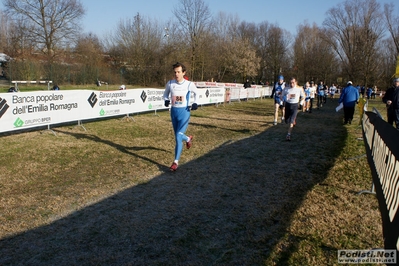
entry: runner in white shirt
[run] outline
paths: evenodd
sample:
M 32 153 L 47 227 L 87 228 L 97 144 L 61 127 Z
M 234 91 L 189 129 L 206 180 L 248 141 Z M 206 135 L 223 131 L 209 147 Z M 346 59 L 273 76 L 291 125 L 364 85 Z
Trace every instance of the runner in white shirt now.
M 175 159 L 170 168 L 171 171 L 176 171 L 178 166 L 178 161 L 182 151 L 183 146 L 182 142 L 186 140 L 186 146 L 188 150 L 192 145 L 192 141 L 193 137 L 185 135 L 190 119 L 190 110 L 197 110 L 196 96 L 197 94 L 197 88 L 195 84 L 185 79 L 184 77 L 186 73 L 186 67 L 180 63 L 175 63 L 173 67 L 175 75 L 175 80 L 170 80 L 166 85 L 164 94 L 165 106 L 168 107 L 171 103 L 171 108 L 170 113 L 176 142 L 175 151 Z M 194 102 L 190 109 L 189 104 L 191 92 L 194 94 Z
M 337 89 L 335 85 L 336 84 L 332 84 L 332 86 L 330 88 L 330 98 L 333 99 L 334 99 L 334 95 L 335 95 Z
M 291 136 L 292 130 L 295 124 L 296 118 L 298 111 L 298 105 L 301 100 L 305 97 L 304 91 L 302 87 L 297 86 L 297 82 L 295 77 L 290 79 L 289 87 L 287 87 L 284 91 L 284 95 L 286 100 L 285 109 L 285 122 L 290 124 L 286 138 L 287 142 L 291 140 Z
M 310 84 L 310 100 L 309 113 L 312 113 L 314 99 L 316 94 L 317 88 L 316 90 L 316 86 L 315 86 L 313 81 L 311 81 Z

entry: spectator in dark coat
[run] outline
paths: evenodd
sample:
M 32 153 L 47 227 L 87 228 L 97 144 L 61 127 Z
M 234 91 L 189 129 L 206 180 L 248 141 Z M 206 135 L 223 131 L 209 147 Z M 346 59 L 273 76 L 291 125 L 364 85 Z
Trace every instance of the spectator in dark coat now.
M 399 78 L 395 78 L 393 86 L 388 89 L 382 99 L 382 101 L 386 104 L 387 108 L 387 113 L 388 123 L 392 124 L 395 122 L 396 127 L 399 131 Z

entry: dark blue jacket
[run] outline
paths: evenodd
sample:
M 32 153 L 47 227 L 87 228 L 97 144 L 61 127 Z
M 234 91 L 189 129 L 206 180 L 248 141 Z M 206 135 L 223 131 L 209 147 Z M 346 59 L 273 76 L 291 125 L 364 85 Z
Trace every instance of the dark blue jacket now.
M 343 106 L 346 107 L 354 107 L 358 101 L 359 99 L 359 93 L 358 89 L 351 85 L 345 87 L 341 93 L 339 101 L 339 103 L 343 103 Z

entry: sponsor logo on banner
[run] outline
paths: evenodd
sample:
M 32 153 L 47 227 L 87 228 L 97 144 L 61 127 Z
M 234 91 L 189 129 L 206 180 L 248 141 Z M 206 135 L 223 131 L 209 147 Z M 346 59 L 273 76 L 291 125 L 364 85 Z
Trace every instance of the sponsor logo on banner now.
M 9 107 L 9 105 L 8 105 L 6 100 L 1 98 L 0 99 L 0 118 L 2 117 Z
M 147 97 L 147 95 L 144 90 L 143 90 L 140 96 L 141 100 L 142 98 L 143 103 L 144 103 Z
M 106 106 L 127 105 L 131 105 L 135 103 L 135 99 L 133 98 L 128 99 L 128 93 L 125 91 L 113 91 L 107 92 L 101 91 L 103 92 L 99 92 L 99 106 Z M 96 99 L 93 99 L 97 96 L 93 96 L 93 92 L 89 99 L 89 102 L 93 101 L 93 104 Z
M 147 108 L 149 109 L 147 110 L 160 109 L 164 107 L 163 104 L 164 103 L 163 98 L 164 91 L 159 89 L 148 89 L 145 93 L 145 91 L 142 92 L 141 97 L 143 104 L 146 100 L 148 103 Z
M 100 112 L 100 116 L 106 116 L 119 115 L 121 113 L 120 109 L 111 110 L 107 110 L 101 109 Z
M 211 88 L 206 91 L 206 97 L 209 98 L 209 103 L 216 102 L 218 102 L 218 99 L 223 98 L 224 98 L 224 94 L 225 90 L 224 88 Z
M 25 126 L 40 125 L 47 124 L 51 122 L 51 117 L 45 117 L 37 118 L 22 120 L 22 119 L 18 117 L 15 121 L 14 123 L 14 127 L 17 128 L 21 128 Z
M 92 108 L 95 106 L 98 100 L 97 96 L 93 91 L 92 94 L 89 96 L 88 101 Z
M 147 90 L 147 92 L 146 94 L 148 97 L 147 101 L 150 102 L 163 102 L 163 93 L 165 93 L 161 90 Z
M 16 128 L 21 127 L 22 127 L 24 123 L 22 119 L 19 118 L 18 117 L 14 123 L 14 125 Z
M 154 104 L 150 103 L 149 105 L 148 103 L 148 110 L 159 109 L 163 108 L 164 107 L 163 103 L 158 103 Z

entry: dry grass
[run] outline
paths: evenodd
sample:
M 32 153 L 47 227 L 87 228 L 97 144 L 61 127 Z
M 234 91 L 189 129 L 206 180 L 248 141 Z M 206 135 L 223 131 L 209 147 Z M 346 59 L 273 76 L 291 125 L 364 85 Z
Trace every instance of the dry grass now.
M 381 222 L 376 198 L 371 195 L 357 195 L 358 191 L 370 188 L 371 177 L 364 151 L 360 127 L 356 125 L 342 126 L 341 115 L 334 112 L 336 103 L 329 102 L 325 107 L 310 114 L 300 112 L 291 142 L 284 141 L 288 125 L 272 126 L 272 99 L 264 99 L 216 107 L 208 106 L 193 112 L 188 132 L 194 136 L 193 149 L 183 151 L 178 172 L 170 173 L 168 168 L 173 159 L 174 141 L 168 112 L 134 115 L 134 122 L 118 119 L 86 123 L 87 132 L 78 127 L 66 126 L 55 128 L 56 136 L 46 131 L 28 132 L 0 137 L 2 156 L 0 160 L 0 265 L 260 265 L 337 265 L 337 249 L 366 249 L 382 246 Z

